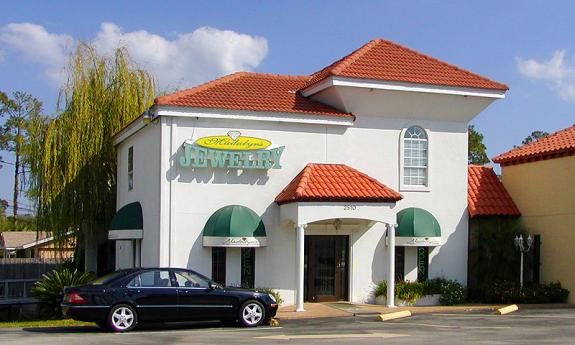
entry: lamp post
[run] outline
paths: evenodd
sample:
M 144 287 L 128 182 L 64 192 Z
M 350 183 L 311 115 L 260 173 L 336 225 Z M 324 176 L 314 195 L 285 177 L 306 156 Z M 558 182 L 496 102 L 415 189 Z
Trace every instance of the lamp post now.
M 528 235 L 525 241 L 522 235 L 517 235 L 514 240 L 515 246 L 520 252 L 521 257 L 520 262 L 520 287 L 523 288 L 523 271 L 524 253 L 530 251 L 533 241 L 532 235 Z

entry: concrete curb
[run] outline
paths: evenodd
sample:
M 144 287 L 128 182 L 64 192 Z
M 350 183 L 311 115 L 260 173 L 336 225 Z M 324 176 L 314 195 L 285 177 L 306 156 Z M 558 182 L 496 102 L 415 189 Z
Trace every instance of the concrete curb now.
M 497 309 L 496 312 L 497 315 L 503 315 L 511 313 L 516 311 L 520 309 L 518 307 L 516 304 L 512 304 L 514 305 L 511 305 Z
M 380 314 L 377 318 L 381 321 L 387 321 L 396 319 L 401 318 L 409 317 L 413 314 L 408 310 L 405 310 L 401 311 L 383 314 Z

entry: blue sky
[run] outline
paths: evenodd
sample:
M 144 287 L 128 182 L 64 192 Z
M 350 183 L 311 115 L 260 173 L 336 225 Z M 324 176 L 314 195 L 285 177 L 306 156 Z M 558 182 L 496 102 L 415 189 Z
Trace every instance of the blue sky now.
M 510 89 L 506 99 L 497 101 L 472 122 L 484 135 L 490 157 L 510 149 L 534 130 L 556 131 L 575 123 L 575 32 L 573 23 L 574 1 L 338 1 L 289 1 L 110 1 L 12 1 L 4 5 L 0 15 L 0 90 L 7 92 L 22 90 L 32 94 L 44 102 L 45 113 L 54 114 L 59 89 L 65 77 L 62 68 L 67 55 L 77 40 L 93 41 L 104 54 L 119 41 L 132 48 L 135 60 L 155 72 L 161 91 L 189 86 L 240 69 L 282 74 L 309 74 L 350 52 L 373 38 L 385 38 L 509 85 Z M 12 171 L 10 165 L 4 165 L 0 172 L 0 198 L 11 200 Z M 3 151 L 4 160 L 11 162 L 14 157 Z

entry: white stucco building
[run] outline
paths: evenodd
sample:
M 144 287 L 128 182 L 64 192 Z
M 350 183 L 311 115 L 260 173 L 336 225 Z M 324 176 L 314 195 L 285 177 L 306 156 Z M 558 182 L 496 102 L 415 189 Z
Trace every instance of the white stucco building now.
M 115 136 L 118 155 L 117 213 L 108 237 L 116 242 L 116 262 L 118 269 L 135 265 L 188 267 L 225 284 L 275 288 L 288 304 L 327 300 L 371 301 L 373 286 L 395 272 L 396 278 L 410 280 L 443 277 L 466 283 L 467 259 L 467 124 L 493 101 L 504 97 L 507 86 L 384 40 L 373 40 L 344 58 L 309 76 L 289 76 L 252 73 L 238 73 L 156 99 L 155 105 Z M 397 226 L 395 246 L 390 246 L 386 235 Z

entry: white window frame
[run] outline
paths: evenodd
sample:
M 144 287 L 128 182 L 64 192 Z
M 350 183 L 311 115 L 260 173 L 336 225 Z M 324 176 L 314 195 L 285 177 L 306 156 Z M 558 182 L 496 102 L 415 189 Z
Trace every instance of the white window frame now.
M 127 161 L 127 171 L 128 187 L 128 191 L 129 191 L 133 190 L 134 186 L 134 148 L 135 147 L 131 146 L 128 148 Z M 130 170 L 130 151 L 131 153 L 131 165 L 132 165 Z
M 430 131 L 423 126 L 419 124 L 409 124 L 404 127 L 400 133 L 399 140 L 399 190 L 402 191 L 429 192 L 432 180 L 431 175 L 431 155 L 432 149 Z M 405 138 L 404 138 L 406 131 L 410 128 L 415 126 L 419 127 L 425 134 L 427 138 L 427 158 L 426 181 L 426 185 L 411 185 L 405 184 L 404 179 L 404 169 L 405 165 L 404 162 Z

